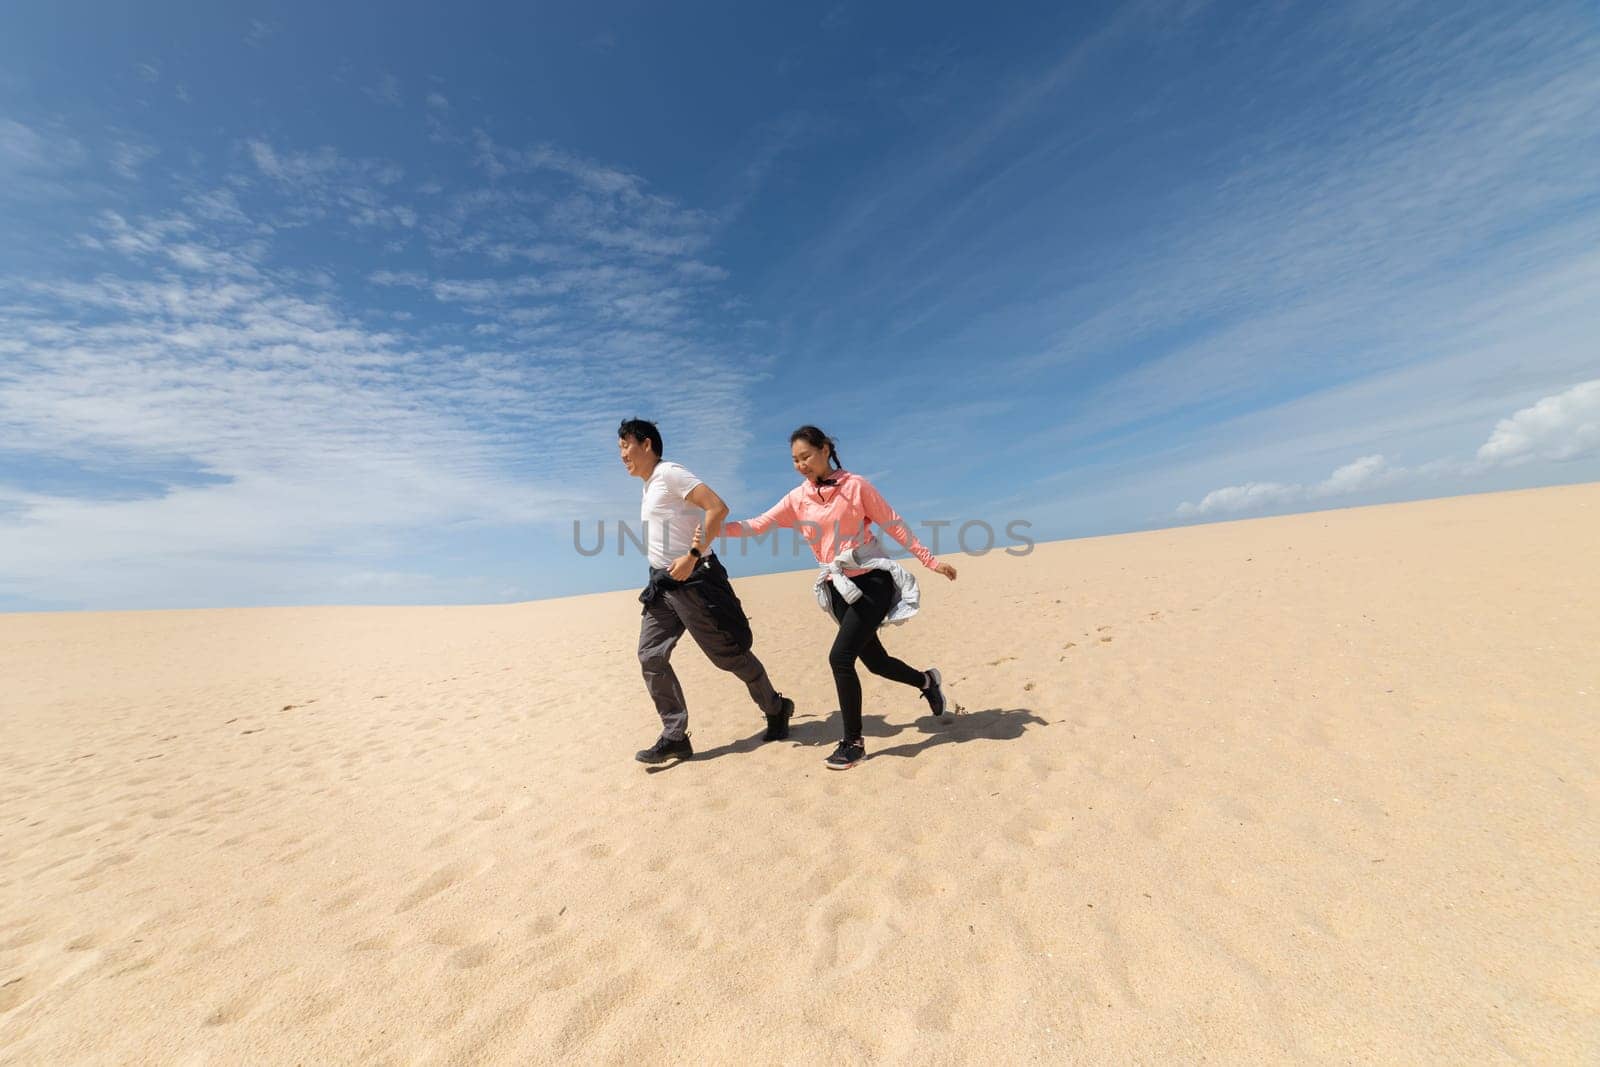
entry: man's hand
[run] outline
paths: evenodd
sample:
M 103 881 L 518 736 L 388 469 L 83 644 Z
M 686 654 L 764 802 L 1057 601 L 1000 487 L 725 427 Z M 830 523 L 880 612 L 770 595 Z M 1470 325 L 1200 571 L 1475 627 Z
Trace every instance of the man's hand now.
M 688 554 L 684 554 L 673 561 L 668 572 L 671 578 L 677 581 L 683 581 L 691 575 L 696 561 L 695 557 Z
M 957 578 L 957 571 L 953 566 L 947 563 L 942 562 L 935 568 L 935 572 L 940 574 L 953 581 Z

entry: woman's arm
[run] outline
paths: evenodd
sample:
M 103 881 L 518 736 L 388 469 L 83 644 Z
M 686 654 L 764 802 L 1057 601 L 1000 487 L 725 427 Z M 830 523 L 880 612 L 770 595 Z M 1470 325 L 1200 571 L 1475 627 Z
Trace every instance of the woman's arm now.
M 796 518 L 788 494 L 774 506 L 758 517 L 739 521 L 724 522 L 720 530 L 723 535 L 736 538 L 750 536 L 758 536 L 773 527 L 788 528 L 795 524 Z
M 911 532 L 908 525 L 872 484 L 864 478 L 860 478 L 860 498 L 866 518 L 877 525 L 906 549 L 926 567 L 953 580 L 956 575 L 955 568 L 947 563 L 941 563 Z

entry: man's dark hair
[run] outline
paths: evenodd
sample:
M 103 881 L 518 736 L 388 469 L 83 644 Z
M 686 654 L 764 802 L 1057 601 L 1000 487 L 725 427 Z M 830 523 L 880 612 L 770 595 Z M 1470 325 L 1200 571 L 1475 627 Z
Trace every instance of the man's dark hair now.
M 829 449 L 830 457 L 830 464 L 833 469 L 842 469 L 842 465 L 838 458 L 837 447 L 833 439 L 816 426 L 807 424 L 798 428 L 789 436 L 791 445 L 797 440 L 804 440 L 815 449 L 820 449 L 825 445 Z
M 618 427 L 618 440 L 626 438 L 642 443 L 649 442 L 655 455 L 658 459 L 662 457 L 662 439 L 659 431 L 655 424 L 646 420 L 634 418 L 635 419 L 624 419 Z

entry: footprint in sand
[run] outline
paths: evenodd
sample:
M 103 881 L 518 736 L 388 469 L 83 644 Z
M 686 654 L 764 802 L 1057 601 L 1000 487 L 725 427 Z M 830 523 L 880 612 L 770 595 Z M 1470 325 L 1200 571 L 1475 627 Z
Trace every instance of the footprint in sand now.
M 915 1015 L 915 1024 L 918 1029 L 940 1033 L 948 1033 L 954 1030 L 953 1017 L 959 1005 L 959 994 L 952 990 L 943 990 L 922 1004 Z
M 17 976 L 0 984 L 0 1016 L 32 998 L 34 981 L 28 976 Z
M 144 971 L 152 967 L 156 962 L 157 957 L 153 955 L 147 955 L 136 960 L 128 965 L 106 975 L 107 979 L 113 979 Z
M 1037 845 L 1041 836 L 1051 828 L 1050 820 L 1040 815 L 1026 812 L 1011 819 L 1002 829 L 1002 836 L 1010 842 L 1030 849 Z
M 484 860 L 475 865 L 464 861 L 458 861 L 440 868 L 410 891 L 395 909 L 395 914 L 403 914 L 429 899 L 487 870 L 492 864 L 492 860 Z
M 868 968 L 890 947 L 903 937 L 903 931 L 887 918 L 873 914 L 855 902 L 841 902 L 825 907 L 811 922 L 810 938 L 814 948 L 813 970 L 817 973 L 851 974 Z
M 558 1051 L 570 1050 L 604 1027 L 621 1007 L 639 1002 L 645 988 L 645 980 L 636 972 L 627 972 L 604 980 L 598 988 L 586 995 L 572 1008 L 559 1032 L 555 1035 L 554 1048 Z
M 451 965 L 459 969 L 472 969 L 483 965 L 491 961 L 494 957 L 493 945 L 487 941 L 480 941 L 462 947 L 450 956 Z
M 452 923 L 439 928 L 426 938 L 429 943 L 443 947 L 458 948 L 478 940 L 479 931 L 477 927 L 466 923 Z
M 250 1013 L 260 995 L 258 991 L 245 993 L 230 999 L 217 1007 L 205 1018 L 203 1025 L 210 1027 L 222 1026 L 238 1021 Z

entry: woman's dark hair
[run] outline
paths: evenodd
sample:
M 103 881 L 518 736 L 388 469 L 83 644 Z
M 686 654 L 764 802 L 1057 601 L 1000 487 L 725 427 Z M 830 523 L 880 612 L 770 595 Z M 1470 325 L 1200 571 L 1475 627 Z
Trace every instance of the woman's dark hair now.
M 649 442 L 656 457 L 661 459 L 663 445 L 660 433 L 655 424 L 645 419 L 624 419 L 619 426 L 618 439 L 631 439 L 639 443 Z
M 839 459 L 836 442 L 819 428 L 813 425 L 804 425 L 793 431 L 789 438 L 791 445 L 797 440 L 804 440 L 815 449 L 819 449 L 826 445 L 830 452 L 830 461 L 833 469 L 842 469 L 842 464 Z

